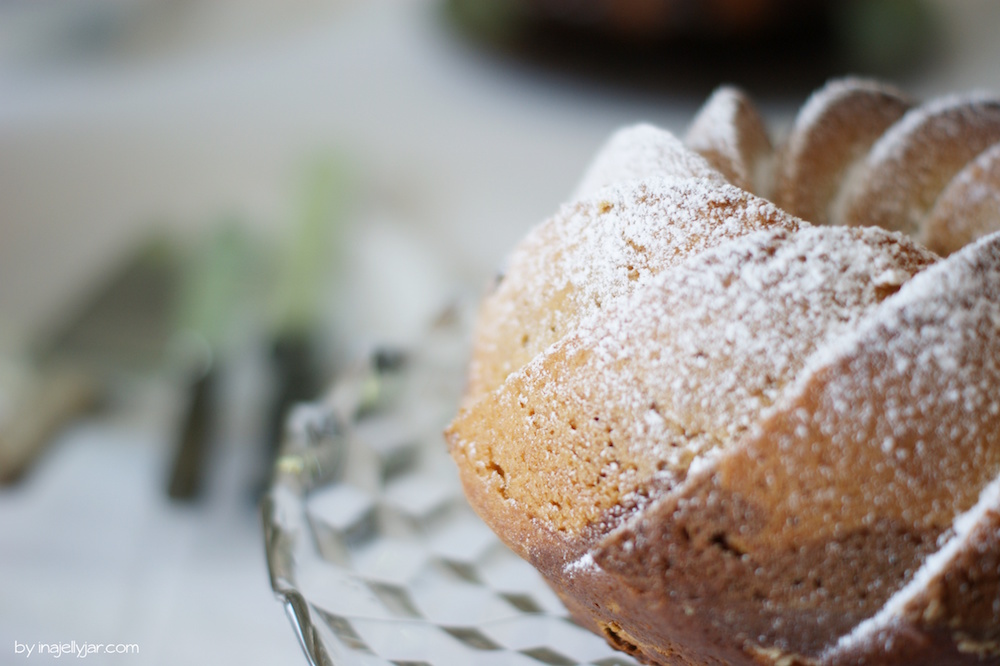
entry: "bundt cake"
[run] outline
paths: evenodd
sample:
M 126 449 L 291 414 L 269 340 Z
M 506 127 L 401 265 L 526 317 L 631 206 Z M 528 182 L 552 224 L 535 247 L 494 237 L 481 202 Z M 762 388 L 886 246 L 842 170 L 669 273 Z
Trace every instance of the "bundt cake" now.
M 569 202 L 521 241 L 482 303 L 474 336 L 466 393 L 446 436 L 471 505 L 510 547 L 538 568 L 578 621 L 646 664 L 1000 664 L 1000 151 L 1000 101 L 981 93 L 916 104 L 900 91 L 869 80 L 833 80 L 807 102 L 778 148 L 749 98 L 736 88 L 719 89 L 695 118 L 683 142 L 649 124 L 618 131 L 599 152 Z

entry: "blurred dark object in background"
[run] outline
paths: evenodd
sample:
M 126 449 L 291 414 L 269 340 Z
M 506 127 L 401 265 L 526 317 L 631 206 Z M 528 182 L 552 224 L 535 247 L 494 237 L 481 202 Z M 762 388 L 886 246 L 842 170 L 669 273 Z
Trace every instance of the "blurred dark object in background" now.
M 170 308 L 175 297 L 178 269 L 172 250 L 164 240 L 157 238 L 141 244 L 87 288 L 82 290 L 75 305 L 44 331 L 36 334 L 18 362 L 25 367 L 24 378 L 13 387 L 4 387 L 14 395 L 5 397 L 13 404 L 0 418 L 0 485 L 20 480 L 62 428 L 86 412 L 108 401 L 113 388 L 122 376 L 149 372 L 161 365 L 170 333 Z
M 689 93 L 702 97 L 725 81 L 754 89 L 755 94 L 801 97 L 832 77 L 846 72 L 898 79 L 913 75 L 929 62 L 937 47 L 933 8 L 924 2 L 905 0 L 446 0 L 446 11 L 451 21 L 467 36 L 513 59 L 593 82 L 653 92 Z

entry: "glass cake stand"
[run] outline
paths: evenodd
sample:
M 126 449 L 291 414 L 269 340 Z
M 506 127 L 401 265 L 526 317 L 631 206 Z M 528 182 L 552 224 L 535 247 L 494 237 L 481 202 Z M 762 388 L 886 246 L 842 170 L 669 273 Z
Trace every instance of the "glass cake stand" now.
M 387 666 L 554 665 L 633 666 L 637 663 L 573 622 L 558 598 L 531 567 L 506 548 L 468 507 L 441 433 L 455 409 L 463 380 L 467 326 L 459 308 L 443 317 L 413 350 L 379 352 L 347 374 L 322 401 L 297 407 L 290 416 L 272 482 L 263 502 L 264 535 L 271 586 L 286 610 L 310 664 L 314 666 Z

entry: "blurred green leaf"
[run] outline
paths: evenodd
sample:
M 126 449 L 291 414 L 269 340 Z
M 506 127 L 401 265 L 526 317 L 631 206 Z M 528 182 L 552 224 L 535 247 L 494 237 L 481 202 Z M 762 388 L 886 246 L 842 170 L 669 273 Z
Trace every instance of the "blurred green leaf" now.
M 315 327 L 320 319 L 323 294 L 331 268 L 338 259 L 339 244 L 346 221 L 351 195 L 351 173 L 345 160 L 337 157 L 328 157 L 313 163 L 307 170 L 299 207 L 288 233 L 280 244 L 276 258 L 272 302 L 274 329 L 287 334 L 305 334 Z
M 223 347 L 231 334 L 238 308 L 246 296 L 246 278 L 250 270 L 252 251 L 251 244 L 242 226 L 235 220 L 228 220 L 216 228 L 207 239 L 193 250 L 183 276 L 177 312 L 178 329 L 192 332 L 200 336 L 212 351 Z

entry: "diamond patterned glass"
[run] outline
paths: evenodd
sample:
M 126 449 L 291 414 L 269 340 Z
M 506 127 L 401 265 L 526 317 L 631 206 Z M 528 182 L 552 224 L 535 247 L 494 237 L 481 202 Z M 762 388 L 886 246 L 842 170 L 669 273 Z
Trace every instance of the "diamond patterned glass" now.
M 464 375 L 466 325 L 458 308 L 443 318 L 417 346 L 406 353 L 381 351 L 349 373 L 320 401 L 298 407 L 288 419 L 282 450 L 263 507 L 265 542 L 272 588 L 285 607 L 309 663 L 315 666 L 532 666 L 553 665 L 634 666 L 636 662 L 612 649 L 600 638 L 576 625 L 534 569 L 507 549 L 467 506 L 441 433 L 456 407 Z

